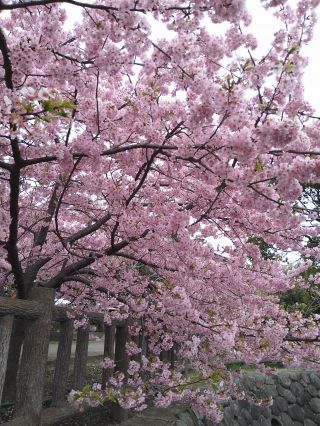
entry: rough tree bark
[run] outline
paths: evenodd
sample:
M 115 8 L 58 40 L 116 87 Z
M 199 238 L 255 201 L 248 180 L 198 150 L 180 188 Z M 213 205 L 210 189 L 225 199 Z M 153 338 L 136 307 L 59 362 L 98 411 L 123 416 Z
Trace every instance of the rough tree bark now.
M 2 402 L 15 402 L 16 398 L 17 386 L 17 378 L 21 349 L 24 337 L 26 322 L 26 320 L 22 318 L 15 318 L 13 322 L 13 326 L 11 336 L 7 363 L 7 367 L 2 398 Z
M 13 324 L 14 316 L 12 315 L 7 315 L 0 318 L 0 401 L 1 401 L 4 383 L 7 364 L 7 359 L 9 350 L 10 338 Z
M 52 319 L 52 311 L 55 291 L 53 289 L 33 288 L 30 293 L 30 299 L 40 301 L 43 306 L 43 314 L 37 319 L 30 321 L 26 330 L 19 372 L 15 417 L 23 417 L 25 420 L 25 426 L 39 426 L 42 406 L 43 390 L 47 360 L 50 335 L 50 327 Z

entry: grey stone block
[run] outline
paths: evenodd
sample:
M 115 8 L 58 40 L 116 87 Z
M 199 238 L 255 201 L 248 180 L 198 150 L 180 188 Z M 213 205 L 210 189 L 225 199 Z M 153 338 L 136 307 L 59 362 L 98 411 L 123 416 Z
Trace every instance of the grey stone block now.
M 269 385 L 274 385 L 275 381 L 274 376 L 268 375 L 267 375 L 265 377 L 265 383 Z
M 304 406 L 309 402 L 311 398 L 310 394 L 306 391 L 304 390 L 302 394 L 299 396 L 297 396 L 296 401 L 299 405 Z
M 278 378 L 278 382 L 285 388 L 289 388 L 291 384 L 291 380 L 290 376 L 286 373 L 279 373 Z
M 261 415 L 262 415 L 267 418 L 269 418 L 271 415 L 271 411 L 270 407 L 260 407 L 260 411 Z
M 288 407 L 288 405 L 287 401 L 283 397 L 279 396 L 275 399 L 275 404 L 276 402 L 277 406 L 281 413 L 287 411 Z
M 251 408 L 251 413 L 252 419 L 257 420 L 258 420 L 260 416 L 263 416 L 267 418 L 271 416 L 271 411 L 269 407 L 263 407 L 255 405 L 252 405 Z
M 278 386 L 279 395 L 286 399 L 288 403 L 294 403 L 296 402 L 296 398 L 292 392 L 288 389 L 281 387 L 283 386 Z
M 234 424 L 234 416 L 232 411 L 230 407 L 227 407 L 224 411 L 224 416 L 223 421 L 226 426 L 233 426 Z
M 240 383 L 242 387 L 246 390 L 252 391 L 250 390 L 255 389 L 255 383 L 254 378 L 245 374 L 242 377 L 241 375 Z
M 275 402 L 275 400 L 273 404 L 271 407 L 271 411 L 273 415 L 278 416 L 280 413 L 280 411 L 278 406 Z
M 247 409 L 250 409 L 250 402 L 249 404 L 248 400 L 244 400 L 246 399 L 242 400 L 239 400 L 238 402 L 238 406 L 241 410 L 243 408 Z
M 295 381 L 294 380 L 291 384 L 290 389 L 291 391 L 296 397 L 302 395 L 303 391 L 304 393 L 304 388 L 299 382 Z
M 301 373 L 297 371 L 293 371 L 289 372 L 289 375 L 292 381 L 297 381 L 301 379 Z
M 310 384 L 311 385 L 307 386 L 307 390 L 312 397 L 316 397 L 318 395 L 318 391 L 316 387 Z
M 313 385 L 319 390 L 320 390 L 320 377 L 315 373 L 310 373 L 310 380 Z
M 239 417 L 245 419 L 247 422 L 248 424 L 251 420 L 252 422 L 252 417 L 250 413 L 247 409 L 243 408 L 242 408 L 240 412 L 240 413 Z
M 304 420 L 304 414 L 305 416 L 304 410 L 303 408 L 296 404 L 295 404 L 288 406 L 288 413 L 289 415 L 293 420 L 302 421 Z
M 262 415 L 260 415 L 258 419 L 258 424 L 261 426 L 270 426 L 271 424 L 270 418 L 268 419 L 266 418 Z
M 271 393 L 272 391 L 271 386 L 265 385 L 264 388 L 259 389 L 261 388 L 255 390 L 254 393 L 255 397 L 258 399 L 267 399 L 271 397 L 272 396 Z M 276 392 L 278 393 L 277 390 Z
M 273 397 L 274 398 L 279 395 L 278 394 L 278 393 L 276 385 L 269 385 L 267 389 L 269 394 L 269 396 Z
M 306 420 L 308 418 L 315 422 L 318 425 L 320 425 L 320 414 L 313 411 L 310 406 L 308 406 L 308 405 L 304 407 L 305 412 L 305 416 Z
M 310 406 L 313 412 L 318 413 L 320 413 L 320 398 L 312 398 L 309 403 Z
M 291 418 L 290 417 L 287 413 L 281 413 L 279 417 L 282 424 L 282 426 L 292 426 L 292 422 L 293 423 Z
M 254 420 L 257 420 L 261 414 L 261 407 L 254 405 L 252 405 L 251 408 L 251 415 Z
M 194 426 L 195 423 L 194 422 L 192 418 L 189 413 L 185 412 L 179 414 L 179 418 L 176 422 L 176 426 Z
M 257 374 L 254 376 L 254 380 L 255 384 L 258 388 L 264 386 L 266 383 L 266 376 L 262 374 Z
M 304 422 L 304 426 L 317 426 L 316 423 L 315 423 L 310 419 L 305 419 Z
M 308 372 L 304 371 L 302 371 L 301 374 L 301 378 L 302 384 L 308 384 L 306 385 L 310 384 L 310 376 Z
M 248 421 L 245 419 L 241 417 L 239 417 L 238 420 L 239 426 L 246 426 L 248 425 Z

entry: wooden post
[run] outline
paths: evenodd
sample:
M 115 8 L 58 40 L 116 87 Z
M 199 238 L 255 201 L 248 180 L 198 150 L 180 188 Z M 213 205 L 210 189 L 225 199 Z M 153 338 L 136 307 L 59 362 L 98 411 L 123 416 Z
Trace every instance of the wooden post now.
M 135 343 L 137 347 L 140 347 L 140 333 L 139 335 L 133 336 L 131 336 L 131 340 Z M 133 361 L 140 362 L 140 360 L 141 352 L 136 354 L 135 354 L 131 356 L 131 358 Z
M 50 328 L 55 289 L 37 288 L 30 290 L 30 299 L 40 302 L 42 306 L 42 313 L 37 319 L 31 320 L 27 327 L 24 341 L 18 378 L 17 399 L 15 417 L 23 417 L 25 420 L 25 426 L 36 426 L 40 425 L 40 420 L 42 404 L 44 380 L 47 362 L 48 350 L 50 334 Z
M 114 360 L 115 354 L 115 326 L 107 326 L 106 324 L 105 328 L 104 349 L 104 358 L 108 357 Z M 113 372 L 113 369 L 103 369 L 102 374 L 102 389 L 105 389 L 107 380 L 109 380 Z
M 74 366 L 74 390 L 82 390 L 85 384 L 87 368 L 88 347 L 89 339 L 89 325 L 85 328 L 79 328 L 77 332 L 77 339 L 75 355 Z
M 175 362 L 176 358 L 175 353 L 175 345 L 170 349 L 169 353 L 170 367 L 172 369 L 176 368 L 175 367 Z
M 164 362 L 167 362 L 170 358 L 170 349 L 169 351 L 163 350 L 160 353 L 160 360 Z
M 121 325 L 116 327 L 115 344 L 115 370 L 121 372 L 125 375 L 125 378 L 127 378 L 128 373 L 127 373 L 129 361 L 128 355 L 126 351 L 126 344 L 128 340 L 129 335 L 128 334 L 128 321 L 126 321 Z
M 135 355 L 133 355 L 132 359 L 137 362 L 140 363 L 140 367 L 142 368 L 142 356 L 146 356 L 146 341 L 143 330 L 141 331 L 140 331 L 138 336 L 136 336 L 132 337 L 132 339 L 140 349 L 140 352 Z
M 1 402 L 4 384 L 5 380 L 8 356 L 10 340 L 14 317 L 13 315 L 6 315 L 0 318 L 0 400 Z
M 61 407 L 65 405 L 66 399 L 66 390 L 70 363 L 72 342 L 74 329 L 73 326 L 73 320 L 70 319 L 61 323 L 60 326 L 59 344 L 58 345 L 57 357 L 55 365 L 54 380 L 53 384 L 52 405 L 54 407 Z
M 128 370 L 129 359 L 128 355 L 126 351 L 126 344 L 128 340 L 128 321 L 126 320 L 123 324 L 116 327 L 115 344 L 115 370 L 120 372 L 125 375 L 125 381 L 128 375 L 127 369 Z M 117 404 L 111 403 L 111 412 L 112 416 L 115 420 L 120 422 L 126 420 L 128 417 L 128 410 L 124 409 Z

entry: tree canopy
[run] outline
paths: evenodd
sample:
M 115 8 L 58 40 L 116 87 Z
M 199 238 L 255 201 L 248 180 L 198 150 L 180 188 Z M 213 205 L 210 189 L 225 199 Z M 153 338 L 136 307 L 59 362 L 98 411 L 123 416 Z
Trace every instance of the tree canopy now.
M 144 408 L 146 397 L 162 406 L 177 400 L 189 401 L 217 420 L 221 414 L 219 402 L 238 391 L 225 364 L 236 359 L 263 367 L 264 361 L 281 360 L 288 366 L 317 366 L 319 318 L 286 311 L 279 303 L 279 293 L 290 288 L 310 265 L 307 258 L 318 255 L 319 248 L 306 242 L 318 236 L 318 206 L 300 198 L 304 186 L 319 184 L 319 120 L 304 97 L 302 78 L 306 62 L 302 47 L 311 40 L 319 0 L 302 0 L 292 7 L 285 1 L 261 1 L 283 23 L 267 53 L 257 54 L 257 40 L 250 32 L 250 3 L 242 0 L 209 0 L 175 1 L 128 0 L 83 2 L 75 0 L 4 1 L 0 2 L 1 98 L 0 166 L 1 190 L 1 287 L 15 292 L 19 298 L 27 298 L 34 285 L 56 289 L 57 296 L 69 301 L 80 311 L 87 309 L 105 312 L 105 322 L 130 316 L 138 321 L 130 328 L 133 335 L 142 330 L 149 339 L 150 356 L 144 358 L 142 367 L 131 361 L 131 379 L 124 385 L 121 377 L 114 377 L 107 391 L 127 407 Z M 279 253 L 294 252 L 301 254 L 300 268 L 291 269 L 277 256 L 269 256 L 273 246 Z M 175 371 L 159 358 L 161 351 L 176 347 L 178 360 Z M 98 402 L 102 397 L 98 387 L 77 396 L 77 404 Z M 197 372 L 197 381 L 212 384 L 204 390 L 188 386 L 185 366 Z M 69 27 L 65 4 L 82 9 L 82 18 L 76 25 Z M 158 21 L 165 29 L 162 39 L 153 38 L 152 27 Z M 149 378 L 145 386 L 141 367 Z

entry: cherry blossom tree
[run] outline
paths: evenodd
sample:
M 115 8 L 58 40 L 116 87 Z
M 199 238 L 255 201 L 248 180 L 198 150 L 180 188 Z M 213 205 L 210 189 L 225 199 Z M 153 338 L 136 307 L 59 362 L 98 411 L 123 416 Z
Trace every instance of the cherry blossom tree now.
M 318 317 L 286 312 L 279 304 L 278 292 L 287 290 L 309 265 L 303 261 L 297 269 L 287 268 L 279 258 L 265 258 L 254 241 L 261 239 L 281 252 L 294 251 L 304 256 L 317 255 L 318 247 L 309 248 L 305 241 L 318 235 L 315 209 L 298 201 L 304 184 L 317 183 L 319 179 L 319 120 L 303 96 L 302 75 L 307 62 L 302 47 L 311 40 L 319 0 L 299 1 L 294 9 L 284 1 L 261 1 L 282 23 L 282 29 L 276 32 L 270 50 L 261 56 L 256 52 L 257 41 L 248 28 L 251 18 L 244 0 L 194 0 L 190 2 L 138 0 L 82 2 L 75 0 L 8 1 L 0 2 L 1 107 L 1 285 L 4 293 L 12 289 L 19 298 L 27 298 L 33 286 L 54 288 L 58 297 L 69 300 L 76 309 L 105 311 L 105 320 L 130 317 L 139 320 L 131 330 L 133 335 L 144 329 L 152 356 L 144 357 L 142 366 L 131 361 L 129 381 L 124 385 L 122 377 L 113 376 L 106 392 L 99 392 L 99 386 L 78 396 L 77 404 L 95 404 L 111 393 L 126 407 L 144 408 L 146 398 L 152 398 L 157 405 L 167 405 L 176 400 L 186 400 L 218 419 L 221 415 L 218 404 L 231 393 L 239 393 L 226 366 L 229 361 L 240 360 L 262 366 L 265 360 L 282 360 L 288 365 L 317 366 Z M 81 22 L 69 29 L 65 3 L 83 10 Z M 175 371 L 159 358 L 161 351 L 176 347 L 177 361 Z M 193 381 L 210 385 L 195 390 L 184 373 L 187 366 L 198 373 Z M 155 39 L 151 31 L 155 21 L 166 29 L 163 39 Z M 148 375 L 149 387 L 144 386 L 141 368 Z M 220 36 L 214 29 L 223 25 L 224 33 Z M 212 242 L 225 241 L 220 247 Z M 140 386 L 133 393 L 132 384 Z

